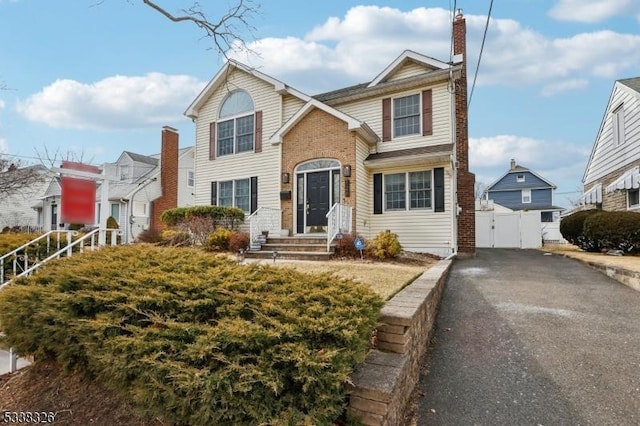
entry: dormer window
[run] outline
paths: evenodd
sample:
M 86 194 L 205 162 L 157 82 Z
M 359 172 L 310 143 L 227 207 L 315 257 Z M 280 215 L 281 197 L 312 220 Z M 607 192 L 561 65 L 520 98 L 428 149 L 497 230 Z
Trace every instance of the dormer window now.
M 519 183 L 525 182 L 525 175 L 523 174 L 518 174 L 516 177 L 516 181 Z
M 254 128 L 255 122 L 254 107 L 254 103 L 250 95 L 241 89 L 232 93 L 225 99 L 220 108 L 219 116 L 219 120 L 217 124 L 217 156 L 222 156 L 237 153 L 252 151 L 254 150 Z

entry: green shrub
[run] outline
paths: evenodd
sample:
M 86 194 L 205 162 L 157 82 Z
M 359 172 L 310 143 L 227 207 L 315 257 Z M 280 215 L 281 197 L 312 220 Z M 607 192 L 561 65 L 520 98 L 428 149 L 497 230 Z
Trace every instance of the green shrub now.
M 204 246 L 205 250 L 210 251 L 225 251 L 229 250 L 229 246 L 231 235 L 232 237 L 233 232 L 223 227 L 219 227 L 208 236 Z
M 119 229 L 119 225 L 117 221 L 113 216 L 109 216 L 107 219 L 106 223 L 106 227 L 109 229 Z
M 191 235 L 187 232 L 170 229 L 168 230 L 163 230 L 161 233 L 161 244 L 171 246 L 191 246 Z
M 160 418 L 166 424 L 214 425 L 218 424 L 333 424 L 346 405 L 345 385 L 356 364 L 364 359 L 382 302 L 367 286 L 328 275 L 309 275 L 291 270 L 257 265 L 240 265 L 231 260 L 194 249 L 181 249 L 142 245 L 107 247 L 53 262 L 31 278 L 18 280 L 0 293 L 0 328 L 7 334 L 7 343 L 24 355 L 34 354 L 37 359 L 55 359 L 64 366 L 80 370 L 122 394 L 148 415 Z
M 565 239 L 570 243 L 578 246 L 584 250 L 591 251 L 598 251 L 599 249 L 596 242 L 587 239 L 584 234 L 584 222 L 587 217 L 602 212 L 599 210 L 583 210 L 571 214 L 563 218 L 560 224 L 560 231 L 564 239 Z
M 397 235 L 388 230 L 381 232 L 368 242 L 366 249 L 367 254 L 377 259 L 383 260 L 397 257 L 402 252 L 402 248 Z
M 599 249 L 617 249 L 626 252 L 631 252 L 635 253 L 640 252 L 640 214 L 635 212 L 627 211 L 616 211 L 614 212 L 604 212 L 594 215 L 589 215 L 584 221 L 584 236 L 586 241 L 593 241 Z
M 230 251 L 236 253 L 241 250 L 245 250 L 245 251 L 249 248 L 250 244 L 250 237 L 249 233 L 245 232 L 233 232 L 230 237 L 228 245 Z
M 172 227 L 191 218 L 199 217 L 211 220 L 213 228 L 220 226 L 230 229 L 236 229 L 240 224 L 244 222 L 245 214 L 241 209 L 233 207 L 213 206 L 196 206 L 192 207 L 183 207 L 167 210 L 161 214 L 161 221 L 167 226 Z

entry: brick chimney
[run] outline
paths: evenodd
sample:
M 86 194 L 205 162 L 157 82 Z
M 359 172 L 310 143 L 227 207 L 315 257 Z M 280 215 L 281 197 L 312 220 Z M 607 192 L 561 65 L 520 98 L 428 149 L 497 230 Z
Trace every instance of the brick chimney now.
M 453 45 L 454 55 L 461 54 L 463 58 L 460 78 L 455 81 L 456 137 L 457 183 L 457 200 L 460 211 L 457 222 L 458 253 L 462 256 L 466 255 L 475 256 L 475 197 L 474 193 L 475 175 L 469 172 L 468 109 L 467 104 L 467 66 L 466 43 L 466 22 L 461 9 L 458 9 L 453 24 Z
M 153 229 L 159 230 L 163 229 L 163 225 L 160 219 L 161 214 L 166 210 L 177 207 L 178 193 L 178 164 L 179 136 L 177 130 L 165 125 L 162 130 L 160 165 L 160 178 L 162 193 L 161 197 L 152 202 L 151 213 L 152 220 L 151 225 Z

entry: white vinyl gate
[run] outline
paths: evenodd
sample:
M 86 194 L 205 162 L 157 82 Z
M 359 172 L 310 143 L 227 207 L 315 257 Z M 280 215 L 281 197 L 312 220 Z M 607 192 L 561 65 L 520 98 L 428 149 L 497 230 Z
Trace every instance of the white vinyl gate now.
M 535 211 L 529 212 L 522 211 L 512 212 L 476 211 L 476 246 L 480 248 L 538 248 L 542 246 L 542 236 L 540 212 Z

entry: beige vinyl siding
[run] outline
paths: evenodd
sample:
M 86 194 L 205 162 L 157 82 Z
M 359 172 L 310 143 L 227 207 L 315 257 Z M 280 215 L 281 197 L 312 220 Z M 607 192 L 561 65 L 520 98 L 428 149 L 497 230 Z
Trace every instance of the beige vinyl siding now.
M 178 207 L 190 206 L 194 205 L 194 193 L 195 187 L 188 186 L 188 171 L 194 172 L 194 151 L 193 148 L 179 157 L 178 184 Z
M 447 88 L 447 83 L 442 83 L 437 85 L 421 87 L 406 91 L 396 93 L 393 97 L 401 97 L 420 93 L 424 90 L 432 89 L 433 115 L 433 135 L 427 136 L 415 135 L 399 138 L 386 142 L 379 142 L 378 147 L 378 152 L 384 152 L 425 146 L 452 143 L 451 128 L 451 107 L 452 97 Z M 349 104 L 340 105 L 335 107 L 341 111 L 367 123 L 377 135 L 382 136 L 382 99 L 389 96 L 380 96 L 359 101 Z
M 285 95 L 283 99 L 283 124 L 288 120 L 305 105 L 305 102 L 298 98 L 294 96 L 290 95 Z
M 20 192 L 3 198 L 2 203 L 0 203 L 0 231 L 6 226 L 30 226 L 34 227 L 39 226 L 37 211 L 30 207 L 39 202 L 44 195 L 50 183 L 50 179 L 43 178 L 43 182 L 36 183 L 29 187 L 21 189 Z
M 364 165 L 364 161 L 369 154 L 369 148 L 367 144 L 359 138 L 356 138 L 356 156 L 355 175 L 357 176 L 356 187 L 351 189 L 356 193 L 355 224 L 356 232 L 360 233 L 364 233 L 367 227 L 370 223 L 369 218 L 373 210 L 373 183 L 371 175 Z
M 268 139 L 280 126 L 281 106 L 280 95 L 274 92 L 273 86 L 259 79 L 238 70 L 234 70 L 229 77 L 228 82 L 220 87 L 203 106 L 196 121 L 196 156 L 195 160 L 196 174 L 195 201 L 196 205 L 210 205 L 211 182 L 250 178 L 254 176 L 258 176 L 258 207 L 265 206 L 279 208 L 279 181 L 280 159 L 279 152 L 280 146 L 268 143 Z M 255 106 L 255 111 L 263 111 L 263 122 L 262 153 L 257 153 L 250 152 L 219 157 L 212 161 L 209 160 L 209 124 L 217 119 L 219 106 L 229 92 L 240 88 L 245 90 L 252 96 Z
M 602 123 L 602 127 L 597 137 L 595 149 L 585 174 L 585 188 L 589 186 L 605 176 L 617 170 L 622 173 L 640 160 L 640 96 L 628 88 L 616 83 Z M 624 109 L 625 143 L 617 147 L 613 145 L 613 111 L 622 104 Z
M 424 74 L 425 70 L 424 66 L 411 61 L 409 61 L 392 75 L 388 80 L 389 81 L 399 80 L 404 78 L 417 76 L 423 74 Z
M 453 245 L 452 239 L 452 227 L 451 172 L 451 168 L 445 164 L 440 164 L 427 167 L 414 166 L 405 168 L 399 167 L 375 171 L 384 174 L 418 171 L 440 167 L 445 167 L 445 211 L 436 213 L 432 209 L 424 210 L 385 211 L 381 214 L 369 216 L 368 225 L 362 233 L 365 238 L 372 238 L 382 231 L 389 230 L 397 234 L 404 250 L 418 252 L 424 252 L 444 256 L 451 254 Z M 371 193 L 373 193 L 373 184 L 371 184 Z

